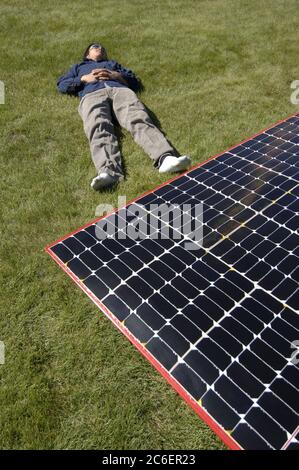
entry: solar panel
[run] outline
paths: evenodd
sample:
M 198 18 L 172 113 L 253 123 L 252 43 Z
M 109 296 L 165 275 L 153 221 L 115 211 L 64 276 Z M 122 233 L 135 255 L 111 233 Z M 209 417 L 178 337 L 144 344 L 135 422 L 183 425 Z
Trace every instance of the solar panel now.
M 298 449 L 299 371 L 296 353 L 299 341 L 299 262 L 299 114 L 281 122 L 183 174 L 135 200 L 135 207 L 131 204 L 84 227 L 47 247 L 47 251 L 131 341 L 193 408 L 231 448 L 248 449 Z M 162 203 L 168 207 L 189 207 L 188 222 L 170 226 L 169 237 L 158 236 L 162 227 L 159 209 Z M 195 207 L 202 207 L 203 226 L 200 243 L 191 238 L 196 220 Z M 136 206 L 141 211 L 136 218 Z M 103 238 L 103 230 L 110 235 Z M 177 218 L 172 212 L 172 223 Z

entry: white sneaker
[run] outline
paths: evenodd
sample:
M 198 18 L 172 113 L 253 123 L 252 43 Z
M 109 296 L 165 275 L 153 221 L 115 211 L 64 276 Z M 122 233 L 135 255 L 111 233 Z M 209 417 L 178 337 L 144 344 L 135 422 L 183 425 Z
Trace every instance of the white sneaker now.
M 109 186 L 116 182 L 118 178 L 112 176 L 105 172 L 102 172 L 94 178 L 93 179 L 91 183 L 91 188 L 95 189 L 93 190 L 98 190 L 105 187 Z
M 159 173 L 174 172 L 182 171 L 183 170 L 187 169 L 191 162 L 190 158 L 186 155 L 184 155 L 179 157 L 171 156 L 166 156 L 163 161 L 160 167 L 159 168 Z

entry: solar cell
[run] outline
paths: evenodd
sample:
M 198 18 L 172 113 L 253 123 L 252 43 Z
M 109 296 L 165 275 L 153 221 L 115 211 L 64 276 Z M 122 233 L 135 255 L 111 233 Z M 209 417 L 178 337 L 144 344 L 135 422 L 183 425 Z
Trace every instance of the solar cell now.
M 299 114 L 279 123 L 163 185 L 135 201 L 143 209 L 137 218 L 139 234 L 136 238 L 136 214 L 130 204 L 120 210 L 84 227 L 47 247 L 47 251 L 161 373 L 197 412 L 231 448 L 256 449 L 298 449 L 299 373 L 296 353 L 299 341 L 299 290 L 298 286 L 299 272 Z M 202 206 L 203 227 L 201 241 L 192 239 L 197 222 L 196 207 Z M 164 208 L 169 206 L 169 223 L 165 224 L 157 206 L 153 209 L 152 204 L 164 204 Z M 105 227 L 117 229 L 114 234 L 103 239 L 97 237 Z M 169 238 L 156 236 L 170 226 Z M 174 205 L 184 209 L 182 213 L 175 213 Z

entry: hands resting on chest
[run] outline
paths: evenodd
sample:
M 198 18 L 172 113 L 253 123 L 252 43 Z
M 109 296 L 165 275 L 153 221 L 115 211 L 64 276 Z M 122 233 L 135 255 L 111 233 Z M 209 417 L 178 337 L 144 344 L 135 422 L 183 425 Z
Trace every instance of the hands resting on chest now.
M 90 73 L 81 77 L 81 82 L 86 83 L 90 83 L 101 80 L 114 80 L 119 81 L 127 85 L 127 84 L 126 80 L 122 77 L 121 73 L 116 71 L 112 71 L 107 69 L 96 68 Z

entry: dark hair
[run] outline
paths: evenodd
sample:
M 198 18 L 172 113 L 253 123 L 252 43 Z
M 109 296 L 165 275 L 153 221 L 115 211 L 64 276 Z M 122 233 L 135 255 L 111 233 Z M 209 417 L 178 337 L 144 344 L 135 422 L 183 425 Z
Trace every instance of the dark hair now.
M 87 57 L 88 56 L 90 47 L 94 44 L 98 44 L 95 42 L 91 42 L 93 43 L 90 43 L 86 49 L 83 54 L 83 59 L 84 61 Z M 107 56 L 107 51 L 106 54 Z M 106 52 L 106 49 L 105 50 Z
M 86 49 L 83 54 L 83 60 L 87 58 L 87 56 L 89 53 L 89 49 L 93 43 L 90 43 Z

